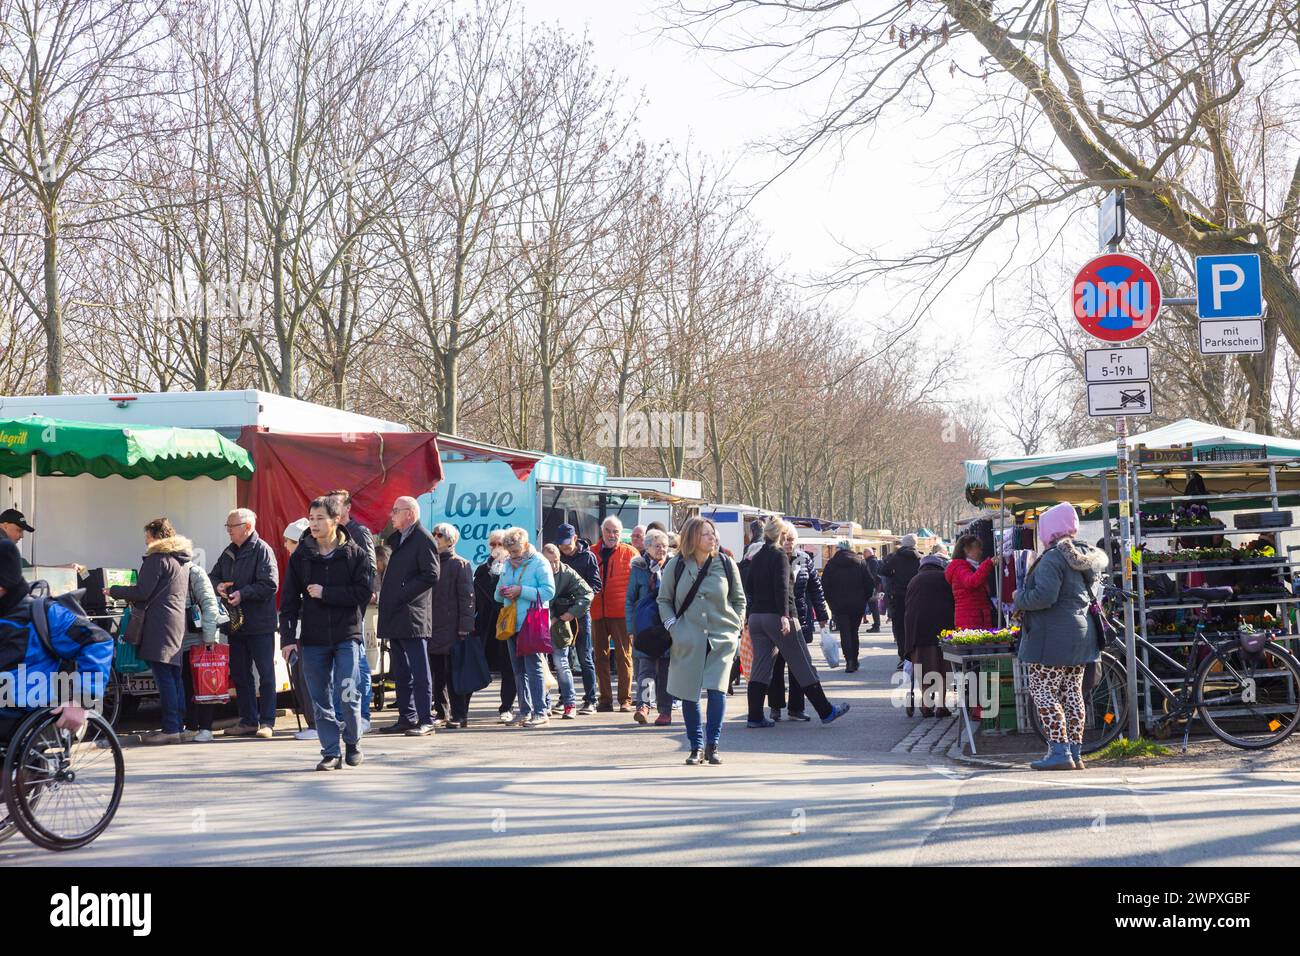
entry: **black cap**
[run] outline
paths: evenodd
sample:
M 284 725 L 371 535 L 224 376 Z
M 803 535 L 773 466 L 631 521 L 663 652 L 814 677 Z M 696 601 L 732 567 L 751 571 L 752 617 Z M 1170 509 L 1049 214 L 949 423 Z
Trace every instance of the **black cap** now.
M 35 529 L 28 524 L 25 519 L 23 513 L 13 508 L 9 508 L 0 513 L 0 524 L 10 523 L 16 525 L 25 531 L 31 533 L 35 533 Z

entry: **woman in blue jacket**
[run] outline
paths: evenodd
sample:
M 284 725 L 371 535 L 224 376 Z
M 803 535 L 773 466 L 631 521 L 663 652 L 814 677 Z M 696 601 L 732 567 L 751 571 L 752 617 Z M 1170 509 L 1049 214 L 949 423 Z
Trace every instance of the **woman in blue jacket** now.
M 508 643 L 520 705 L 519 713 L 508 723 L 531 729 L 549 724 L 549 706 L 545 689 L 546 654 L 532 653 L 520 656 L 517 648 L 518 630 L 522 628 L 528 612 L 534 607 L 546 607 L 555 594 L 554 578 L 548 563 L 531 545 L 525 528 L 509 528 L 503 537 L 503 544 L 509 555 L 496 586 L 495 596 L 504 606 L 503 613 L 509 613 L 509 604 L 515 604 L 516 633 L 508 639 Z
M 635 637 L 636 625 L 636 607 L 647 597 L 657 597 L 664 566 L 668 556 L 668 535 L 664 532 L 656 529 L 646 532 L 644 541 L 645 549 L 643 554 L 631 562 L 630 577 L 625 602 L 625 618 L 629 633 Z M 668 670 L 670 657 L 668 653 L 658 658 L 651 658 L 633 646 L 635 707 L 634 720 L 642 724 L 648 723 L 651 700 L 647 690 L 653 686 L 657 714 L 655 726 L 665 726 L 671 724 L 673 698 L 667 691 Z

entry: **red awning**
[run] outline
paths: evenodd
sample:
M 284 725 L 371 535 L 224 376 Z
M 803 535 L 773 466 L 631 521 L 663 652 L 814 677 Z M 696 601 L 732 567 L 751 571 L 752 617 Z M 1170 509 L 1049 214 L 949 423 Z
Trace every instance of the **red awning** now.
M 258 533 L 275 548 L 282 567 L 288 556 L 282 549 L 284 527 L 306 514 L 310 500 L 336 488 L 347 488 L 353 497 L 352 517 L 377 534 L 388 524 L 393 500 L 402 495 L 416 497 L 431 490 L 442 477 L 438 437 L 432 433 L 387 432 L 316 434 L 269 432 L 252 426 L 243 428 L 239 443 L 252 454 L 256 470 L 250 482 L 240 482 L 239 501 L 258 515 Z
M 516 477 L 521 481 L 528 478 L 538 461 L 545 457 L 545 453 L 526 451 L 474 441 L 450 434 L 437 434 L 437 440 L 440 451 L 458 454 L 466 460 L 475 461 L 504 461 L 508 463 Z

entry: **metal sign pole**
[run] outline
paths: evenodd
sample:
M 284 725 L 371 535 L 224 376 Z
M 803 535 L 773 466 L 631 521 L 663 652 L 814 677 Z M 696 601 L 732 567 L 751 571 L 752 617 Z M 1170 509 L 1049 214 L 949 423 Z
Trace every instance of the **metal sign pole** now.
M 1122 568 L 1122 587 L 1131 594 L 1133 587 L 1131 504 L 1131 491 L 1129 483 L 1129 453 L 1127 444 L 1128 430 L 1126 417 L 1117 417 L 1115 421 L 1117 440 L 1117 468 L 1119 504 L 1120 545 Z M 1129 709 L 1128 738 L 1135 741 L 1140 735 L 1137 677 L 1134 609 L 1132 600 L 1125 599 L 1124 605 L 1125 637 Z

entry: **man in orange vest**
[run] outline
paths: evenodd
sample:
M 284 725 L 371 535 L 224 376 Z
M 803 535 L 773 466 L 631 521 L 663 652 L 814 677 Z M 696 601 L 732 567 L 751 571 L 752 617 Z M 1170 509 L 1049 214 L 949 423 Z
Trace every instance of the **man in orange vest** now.
M 619 518 L 610 516 L 601 525 L 601 541 L 592 550 L 600 569 L 602 589 L 593 599 L 591 607 L 594 664 L 599 688 L 597 711 L 608 712 L 613 710 L 609 655 L 613 644 L 619 687 L 619 712 L 631 712 L 632 667 L 631 640 L 627 630 L 625 602 L 631 563 L 638 555 L 636 548 L 620 542 L 622 527 Z

